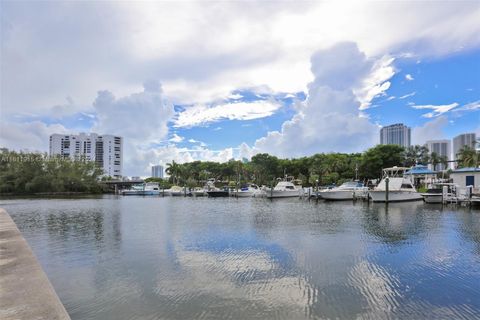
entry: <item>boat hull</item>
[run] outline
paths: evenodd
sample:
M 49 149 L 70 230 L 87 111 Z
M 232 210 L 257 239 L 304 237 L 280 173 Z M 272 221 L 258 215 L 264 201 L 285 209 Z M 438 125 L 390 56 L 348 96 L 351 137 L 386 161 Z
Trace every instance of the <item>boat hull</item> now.
M 354 198 L 354 191 L 348 191 L 344 190 L 346 191 L 322 191 L 318 192 L 318 194 L 322 199 L 335 201 L 336 200 L 353 200 Z
M 155 196 L 160 194 L 160 191 L 156 190 L 146 190 L 134 191 L 128 190 L 122 192 L 122 195 L 128 196 L 129 195 L 134 195 L 141 196 L 150 195 Z
M 232 196 L 237 197 L 254 197 L 255 193 L 256 192 L 250 191 L 238 191 L 240 192 L 236 192 L 232 193 Z
M 227 197 L 229 196 L 229 192 L 227 191 L 208 191 L 207 193 L 209 197 Z
M 415 201 L 419 201 L 424 199 L 423 198 L 421 194 L 417 192 L 409 191 L 389 191 L 389 197 L 388 201 L 391 202 Z M 374 190 L 369 192 L 369 195 L 373 202 L 384 202 L 386 201 L 385 196 L 385 191 Z
M 425 202 L 428 203 L 442 203 L 443 199 L 443 195 L 441 194 L 432 194 L 425 193 L 421 194 L 423 197 Z
M 288 191 L 284 190 L 278 191 L 280 190 L 275 190 L 271 191 L 269 190 L 267 191 L 266 192 L 266 197 L 271 199 L 272 198 L 284 198 L 299 197 L 301 196 L 301 192 L 300 190 L 296 190 Z

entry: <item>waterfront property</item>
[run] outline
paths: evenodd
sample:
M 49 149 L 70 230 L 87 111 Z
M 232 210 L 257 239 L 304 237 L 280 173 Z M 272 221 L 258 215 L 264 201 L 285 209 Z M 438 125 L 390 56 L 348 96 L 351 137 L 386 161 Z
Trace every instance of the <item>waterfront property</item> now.
M 480 168 L 461 168 L 455 170 L 450 173 L 450 177 L 452 178 L 454 183 L 463 188 L 470 186 L 471 186 L 476 189 L 480 189 Z
M 66 135 L 60 134 L 51 134 L 49 142 L 49 152 L 50 156 L 59 156 L 73 160 L 85 158 L 85 160 L 94 161 L 103 171 L 104 175 L 118 178 L 122 178 L 123 156 L 123 141 L 122 137 L 110 135 L 99 135 L 95 133 L 86 134 L 81 132 L 79 135 L 70 134 Z

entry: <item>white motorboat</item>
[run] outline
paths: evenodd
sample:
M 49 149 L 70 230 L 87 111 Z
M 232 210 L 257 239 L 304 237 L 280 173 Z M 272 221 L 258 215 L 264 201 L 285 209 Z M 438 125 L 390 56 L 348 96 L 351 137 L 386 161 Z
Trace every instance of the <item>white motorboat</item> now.
M 198 188 L 193 189 L 191 192 L 192 195 L 196 197 L 206 196 L 207 195 L 207 191 L 206 189 L 197 187 Z
M 266 197 L 269 198 L 280 198 L 295 197 L 299 197 L 303 196 L 303 189 L 300 185 L 296 184 L 294 184 L 292 180 L 287 177 L 282 181 L 279 181 L 275 187 L 270 189 L 266 190 Z
M 421 194 L 417 192 L 412 182 L 409 177 L 403 174 L 410 168 L 401 167 L 383 168 L 383 178 L 374 190 L 369 191 L 369 195 L 373 202 L 387 202 L 386 186 L 386 182 L 388 178 L 388 202 L 413 201 L 424 200 Z
M 241 189 L 236 189 L 231 192 L 231 195 L 235 197 L 254 197 L 258 194 L 259 196 L 260 191 L 259 187 L 257 185 L 253 184 L 249 184 L 249 185 L 239 188 Z
M 344 183 L 338 187 L 330 189 L 323 190 L 318 192 L 318 195 L 322 198 L 326 200 L 352 200 L 358 198 L 364 197 L 368 191 L 368 188 L 364 186 L 361 182 L 355 181 L 349 181 Z
M 160 191 L 158 183 L 156 183 L 150 182 L 150 183 L 134 185 L 130 189 L 124 190 L 122 191 L 122 195 L 159 195 Z
M 428 188 L 426 192 L 421 193 L 426 203 L 442 203 L 451 199 L 455 197 L 456 193 L 457 185 L 453 183 L 434 183 Z
M 169 189 L 165 190 L 165 192 L 167 195 L 174 196 L 183 196 L 185 193 L 184 188 L 183 188 L 179 186 L 173 186 Z

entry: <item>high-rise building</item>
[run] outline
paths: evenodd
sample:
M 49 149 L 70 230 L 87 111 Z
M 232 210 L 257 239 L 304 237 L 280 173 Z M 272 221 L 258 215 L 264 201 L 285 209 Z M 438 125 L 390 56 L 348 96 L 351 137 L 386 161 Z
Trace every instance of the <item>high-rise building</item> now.
M 153 166 L 152 167 L 152 177 L 157 178 L 164 178 L 164 167 L 161 165 L 155 165 Z
M 449 162 L 451 159 L 451 141 L 449 140 L 428 140 L 425 145 L 428 149 L 430 154 L 435 153 L 440 157 L 445 157 Z M 430 164 L 428 169 L 435 170 L 433 169 L 440 170 L 446 170 L 451 165 L 437 164 L 435 169 L 432 164 Z
M 474 149 L 476 148 L 476 134 L 474 133 L 465 133 L 457 136 L 453 138 L 453 155 L 454 159 L 457 159 L 457 155 L 460 150 L 461 149 L 465 146 L 467 146 Z
M 383 127 L 380 131 L 380 144 L 394 144 L 402 146 L 408 148 L 411 144 L 411 129 L 403 124 L 399 123 L 400 124 L 395 124 Z
M 122 177 L 123 155 L 123 141 L 122 137 L 110 135 L 100 135 L 93 133 L 89 134 L 81 133 L 78 135 L 73 135 L 51 134 L 50 139 L 49 150 L 50 156 L 60 155 L 65 158 L 69 158 L 73 160 L 83 158 L 90 161 L 94 161 L 99 167 L 103 169 L 105 175 L 116 177 Z

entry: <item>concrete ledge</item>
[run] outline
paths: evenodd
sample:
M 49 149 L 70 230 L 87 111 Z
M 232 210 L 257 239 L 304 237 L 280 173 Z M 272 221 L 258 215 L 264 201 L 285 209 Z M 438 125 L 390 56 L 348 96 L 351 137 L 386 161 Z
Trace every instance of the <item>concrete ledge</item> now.
M 69 320 L 69 316 L 54 290 L 42 268 L 38 262 L 34 254 L 14 222 L 5 210 L 0 209 L 0 319 L 5 320 L 14 320 L 27 319 L 36 320 L 45 319 L 52 320 L 56 319 Z

